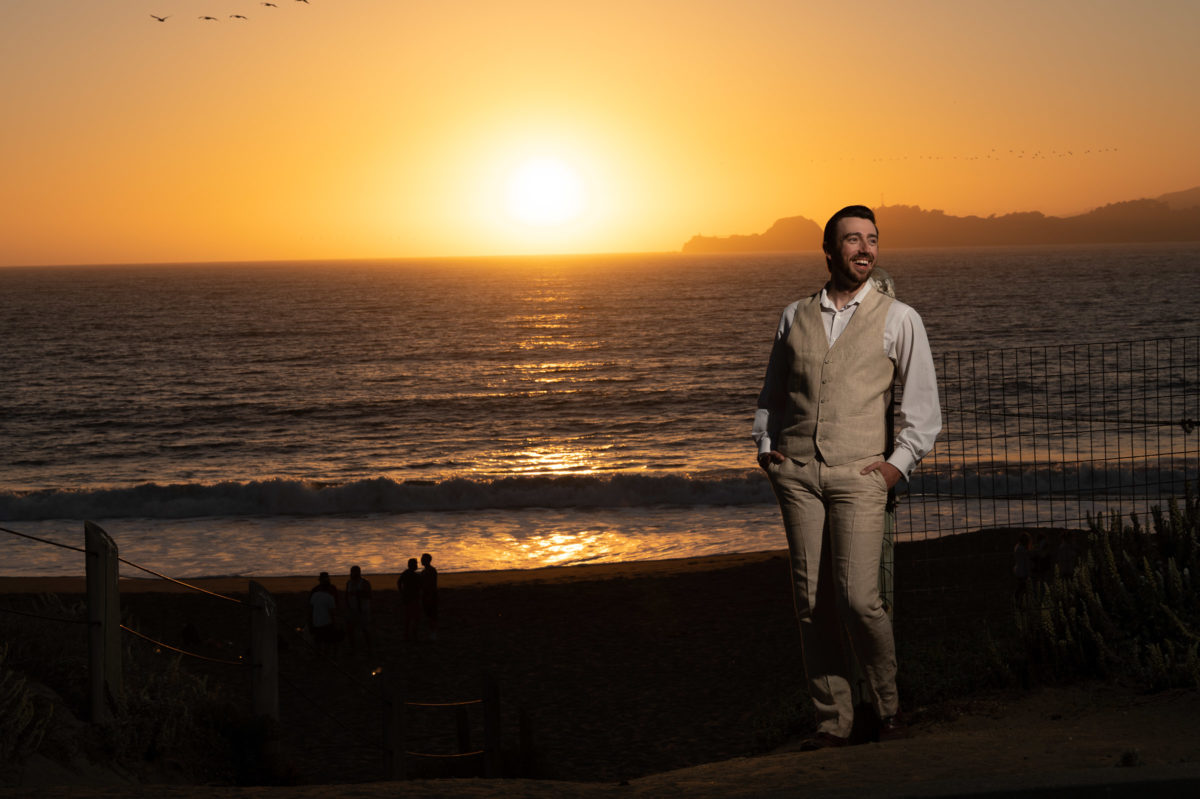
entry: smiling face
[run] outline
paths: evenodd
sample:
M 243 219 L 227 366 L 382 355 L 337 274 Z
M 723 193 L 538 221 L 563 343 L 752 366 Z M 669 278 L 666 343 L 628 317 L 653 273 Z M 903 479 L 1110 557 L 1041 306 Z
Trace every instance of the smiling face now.
M 878 231 L 875 224 L 868 219 L 856 217 L 845 217 L 837 221 L 836 237 L 825 253 L 834 288 L 843 291 L 857 290 L 868 279 L 875 264 L 878 253 Z

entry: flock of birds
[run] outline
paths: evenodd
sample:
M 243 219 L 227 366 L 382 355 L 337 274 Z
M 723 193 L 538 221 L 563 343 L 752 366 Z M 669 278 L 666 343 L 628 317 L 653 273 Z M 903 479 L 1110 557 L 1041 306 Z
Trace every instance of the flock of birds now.
M 1060 150 L 1056 149 L 1029 151 L 1008 148 L 1007 154 L 995 147 L 985 154 L 941 155 L 913 154 L 875 157 L 868 159 L 874 163 L 888 163 L 906 161 L 1005 161 L 1012 159 L 1044 160 L 1089 158 L 1118 153 L 1118 147 L 1096 147 L 1092 148 Z M 825 164 L 837 162 L 855 162 L 867 160 L 852 156 L 809 158 L 809 164 Z
M 150 16 L 155 21 L 162 23 L 166 22 L 172 15 L 161 16 L 151 13 Z M 230 14 L 229 19 L 241 21 L 247 21 L 248 17 L 242 14 Z M 220 21 L 218 18 L 210 15 L 204 15 L 197 18 L 202 21 Z M 274 2 L 260 2 L 259 5 L 268 8 L 277 8 L 278 4 Z M 293 0 L 296 2 L 308 4 L 310 0 Z

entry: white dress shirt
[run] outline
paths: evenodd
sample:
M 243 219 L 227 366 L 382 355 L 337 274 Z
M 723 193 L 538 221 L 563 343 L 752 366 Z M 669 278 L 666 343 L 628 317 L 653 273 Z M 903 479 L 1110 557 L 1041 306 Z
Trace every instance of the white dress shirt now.
M 896 432 L 893 453 L 886 459 L 907 479 L 920 460 L 931 450 L 941 427 L 941 416 L 935 369 L 925 329 L 918 313 L 906 304 L 894 300 L 887 313 L 882 344 L 885 353 L 895 366 L 898 379 L 903 388 L 901 400 L 895 411 Z M 759 399 L 752 434 L 761 455 L 775 449 L 771 434 L 782 427 L 780 416 L 787 407 L 787 368 L 779 344 L 788 336 L 800 300 L 785 307 L 778 326 L 765 380 Z M 876 290 L 874 282 L 869 280 L 855 297 L 841 310 L 835 308 L 824 288 L 821 292 L 820 305 L 829 347 L 840 337 L 867 292 Z

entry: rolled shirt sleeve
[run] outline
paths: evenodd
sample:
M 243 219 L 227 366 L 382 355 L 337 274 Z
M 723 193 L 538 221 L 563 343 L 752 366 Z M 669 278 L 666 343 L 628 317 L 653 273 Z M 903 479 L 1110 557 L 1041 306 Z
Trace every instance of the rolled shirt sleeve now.
M 906 481 L 915 467 L 932 449 L 942 426 L 940 404 L 935 368 L 926 332 L 919 314 L 909 306 L 896 302 L 891 310 L 895 318 L 889 317 L 885 330 L 885 346 L 897 369 L 897 377 L 902 387 L 901 399 L 895 410 L 895 424 L 896 430 L 893 452 L 887 461 L 897 468 Z
M 787 406 L 787 368 L 786 355 L 781 344 L 788 334 L 799 303 L 799 301 L 788 306 L 782 314 L 776 331 L 764 381 L 758 400 L 752 432 L 752 437 L 758 448 L 758 456 L 769 452 L 774 448 L 774 440 L 780 429 L 781 418 Z

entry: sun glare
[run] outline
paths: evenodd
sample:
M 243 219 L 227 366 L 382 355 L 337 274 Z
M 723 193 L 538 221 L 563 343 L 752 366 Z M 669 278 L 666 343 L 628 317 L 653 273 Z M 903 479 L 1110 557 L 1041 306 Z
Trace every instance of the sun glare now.
M 532 226 L 551 226 L 560 225 L 577 219 L 585 210 L 587 199 L 584 185 L 578 173 L 568 164 L 555 158 L 537 158 L 523 162 L 511 172 L 506 183 L 506 207 L 508 214 L 518 221 Z

